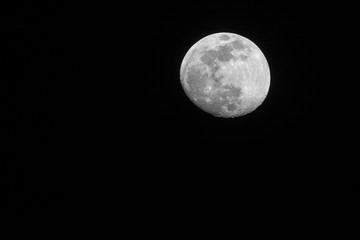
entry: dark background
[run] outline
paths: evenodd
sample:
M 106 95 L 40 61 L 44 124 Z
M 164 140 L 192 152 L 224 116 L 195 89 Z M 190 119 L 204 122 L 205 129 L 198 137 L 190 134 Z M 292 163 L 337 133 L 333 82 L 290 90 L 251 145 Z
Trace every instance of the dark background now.
M 255 195 L 259 185 L 265 187 L 261 192 L 266 195 L 272 185 L 279 189 L 274 198 L 293 193 L 297 189 L 318 199 L 326 199 L 327 191 L 334 188 L 352 190 L 347 196 L 354 196 L 357 182 L 355 173 L 350 170 L 355 164 L 354 150 L 356 143 L 352 138 L 356 133 L 354 111 L 348 111 L 355 95 L 343 93 L 355 89 L 356 79 L 351 70 L 357 67 L 352 55 L 357 49 L 353 33 L 353 16 L 348 7 L 327 6 L 323 8 L 295 6 L 262 6 L 251 7 L 232 2 L 225 5 L 172 5 L 154 4 L 116 7 L 91 5 L 64 6 L 56 2 L 37 3 L 11 2 L 2 8 L 1 21 L 2 25 L 0 55 L 1 73 L 1 136 L 3 140 L 0 170 L 2 203 L 8 211 L 31 219 L 39 214 L 44 216 L 70 213 L 80 217 L 99 213 L 118 202 L 129 201 L 128 205 L 117 206 L 128 208 L 137 203 L 136 209 L 152 212 L 145 206 L 168 206 L 178 203 L 174 199 L 186 201 L 188 194 L 197 199 L 208 198 L 213 191 L 213 199 L 219 200 L 217 193 L 227 199 L 240 197 L 234 189 L 249 188 Z M 269 64 L 271 75 L 271 86 L 265 102 L 254 112 L 243 117 L 231 119 L 215 118 L 196 107 L 186 96 L 180 84 L 180 68 L 182 60 L 189 48 L 201 38 L 216 32 L 232 32 L 249 38 L 262 50 Z M 324 206 L 322 200 L 308 202 L 310 207 Z M 291 201 L 297 202 L 295 193 Z M 147 199 L 147 204 L 142 204 L 142 199 Z
M 282 167 L 287 164 L 294 166 L 294 170 L 301 168 L 310 169 L 321 168 L 342 159 L 350 159 L 350 151 L 353 146 L 349 137 L 355 131 L 352 127 L 354 112 L 345 110 L 354 102 L 352 94 L 345 94 L 341 86 L 350 85 L 355 86 L 352 75 L 355 62 L 351 61 L 355 48 L 349 47 L 357 41 L 351 31 L 354 16 L 349 8 L 341 6 L 308 7 L 304 6 L 258 6 L 255 11 L 241 11 L 241 4 L 224 9 L 217 5 L 200 5 L 195 5 L 189 10 L 169 6 L 163 10 L 145 13 L 147 24 L 141 21 L 139 27 L 145 31 L 149 37 L 141 38 L 141 47 L 144 39 L 150 48 L 145 50 L 144 63 L 140 78 L 145 89 L 149 89 L 146 93 L 147 98 L 142 117 L 137 121 L 142 127 L 141 138 L 157 146 L 167 146 L 177 152 L 180 145 L 183 149 L 185 159 L 188 152 L 194 152 L 193 158 L 212 160 L 225 159 L 233 163 L 250 162 L 242 159 L 257 159 L 261 165 Z M 271 86 L 267 97 L 263 104 L 254 112 L 241 118 L 229 119 L 216 118 L 198 109 L 185 95 L 178 80 L 181 62 L 188 49 L 201 38 L 215 32 L 234 32 L 249 38 L 258 45 L 266 57 L 270 67 L 271 77 Z

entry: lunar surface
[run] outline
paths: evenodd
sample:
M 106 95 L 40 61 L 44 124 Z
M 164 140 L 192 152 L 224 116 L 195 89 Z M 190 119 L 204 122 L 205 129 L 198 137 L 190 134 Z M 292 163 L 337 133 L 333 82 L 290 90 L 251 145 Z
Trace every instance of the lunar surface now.
M 261 105 L 267 95 L 270 85 L 270 70 L 266 58 L 259 48 L 249 39 L 233 33 L 217 33 L 205 37 L 193 45 L 186 54 L 182 62 L 180 72 L 181 83 L 186 94 L 194 104 L 206 112 L 218 117 L 235 117 L 242 116 L 251 112 Z

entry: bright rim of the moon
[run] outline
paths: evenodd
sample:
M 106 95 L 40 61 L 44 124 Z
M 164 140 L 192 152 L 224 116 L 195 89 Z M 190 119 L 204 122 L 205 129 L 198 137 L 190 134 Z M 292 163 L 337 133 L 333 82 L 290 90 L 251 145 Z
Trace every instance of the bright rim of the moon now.
M 261 51 L 253 42 L 246 38 L 236 34 L 223 32 L 210 35 L 205 37 L 193 45 L 186 54 L 182 62 L 180 76 L 182 85 L 188 97 L 198 106 L 205 111 L 215 116 L 222 117 L 235 117 L 247 114 L 255 110 L 263 102 L 267 95 L 270 85 L 270 72 L 268 64 L 265 57 Z

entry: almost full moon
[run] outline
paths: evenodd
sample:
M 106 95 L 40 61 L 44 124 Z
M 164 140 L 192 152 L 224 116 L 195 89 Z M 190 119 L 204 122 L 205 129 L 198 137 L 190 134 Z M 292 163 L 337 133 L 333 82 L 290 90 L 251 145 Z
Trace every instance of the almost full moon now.
M 266 58 L 260 49 L 253 42 L 246 38 L 237 34 L 223 32 L 209 35 L 196 42 L 187 52 L 182 62 L 180 72 L 181 83 L 186 94 L 195 105 L 206 112 L 217 117 L 237 117 L 250 113 L 259 107 L 265 99 L 269 90 L 270 84 L 270 70 Z

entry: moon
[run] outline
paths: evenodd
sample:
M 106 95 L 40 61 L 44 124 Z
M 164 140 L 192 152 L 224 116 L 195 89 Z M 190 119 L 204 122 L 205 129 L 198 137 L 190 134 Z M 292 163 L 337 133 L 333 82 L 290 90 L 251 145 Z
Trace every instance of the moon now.
M 222 32 L 209 35 L 201 39 L 190 48 L 183 59 L 180 70 L 180 76 L 181 84 L 186 94 L 194 104 L 204 111 L 216 117 L 221 117 L 226 118 L 243 116 L 252 112 L 262 104 L 268 93 L 270 86 L 270 71 L 268 63 L 264 55 L 258 46 L 250 40 L 235 33 Z

